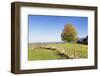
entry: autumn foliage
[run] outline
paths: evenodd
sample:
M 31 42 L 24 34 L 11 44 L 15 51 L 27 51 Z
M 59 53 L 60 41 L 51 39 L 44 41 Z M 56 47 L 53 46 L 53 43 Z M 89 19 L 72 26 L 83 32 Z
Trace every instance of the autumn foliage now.
M 63 41 L 72 42 L 76 41 L 78 39 L 77 34 L 77 32 L 75 28 L 72 24 L 66 24 L 64 27 L 62 34 L 61 32 L 61 37 Z

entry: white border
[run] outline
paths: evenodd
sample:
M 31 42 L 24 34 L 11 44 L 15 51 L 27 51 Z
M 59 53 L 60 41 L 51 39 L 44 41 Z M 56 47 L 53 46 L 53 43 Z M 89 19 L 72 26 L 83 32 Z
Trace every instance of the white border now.
M 54 9 L 49 8 L 45 8 L 31 7 L 21 7 L 20 10 L 20 15 L 21 13 L 20 18 L 20 57 L 21 55 L 20 61 L 20 65 L 21 63 L 20 68 L 21 70 L 30 69 L 36 69 L 51 68 L 67 67 L 83 66 L 87 66 L 94 65 L 94 11 L 82 10 L 66 9 L 58 9 L 60 10 L 53 8 Z M 70 60 L 72 59 L 62 60 L 49 60 L 33 61 L 28 61 L 28 38 L 27 40 L 28 36 L 28 14 L 41 15 L 49 15 L 64 16 L 73 16 L 88 17 L 88 58 L 86 59 L 74 59 Z

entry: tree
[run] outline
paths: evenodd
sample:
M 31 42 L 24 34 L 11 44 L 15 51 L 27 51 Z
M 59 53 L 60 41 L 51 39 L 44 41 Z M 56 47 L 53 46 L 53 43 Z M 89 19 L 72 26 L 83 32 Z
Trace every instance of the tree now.
M 83 39 L 83 44 L 86 44 L 87 46 L 88 42 L 88 36 L 85 36 L 87 37 Z
M 82 38 L 77 41 L 77 43 L 88 45 L 88 36 L 84 37 L 86 38 Z
M 72 41 L 76 41 L 78 39 L 77 34 L 77 32 L 75 28 L 72 24 L 66 24 L 64 27 L 62 34 L 61 32 L 61 37 L 63 41 L 72 42 Z

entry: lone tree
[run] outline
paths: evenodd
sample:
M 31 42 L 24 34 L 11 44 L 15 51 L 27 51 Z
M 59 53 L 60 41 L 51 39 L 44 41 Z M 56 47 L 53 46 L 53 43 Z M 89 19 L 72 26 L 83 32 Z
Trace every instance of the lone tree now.
M 61 37 L 63 41 L 72 42 L 77 40 L 78 39 L 77 34 L 77 32 L 75 28 L 72 24 L 66 24 L 64 27 L 62 34 L 61 32 Z

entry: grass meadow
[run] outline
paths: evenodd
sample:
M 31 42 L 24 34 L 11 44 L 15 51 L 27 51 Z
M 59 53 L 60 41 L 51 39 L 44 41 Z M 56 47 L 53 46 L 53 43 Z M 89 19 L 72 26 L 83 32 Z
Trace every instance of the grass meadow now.
M 43 43 L 40 44 L 36 43 L 38 44 L 33 43 L 29 43 L 28 52 L 28 60 L 49 60 L 64 59 L 74 59 L 87 58 L 88 56 L 88 45 L 79 44 L 75 43 L 62 43 L 56 44 L 57 43 L 52 43 L 48 44 L 50 43 L 45 44 Z

